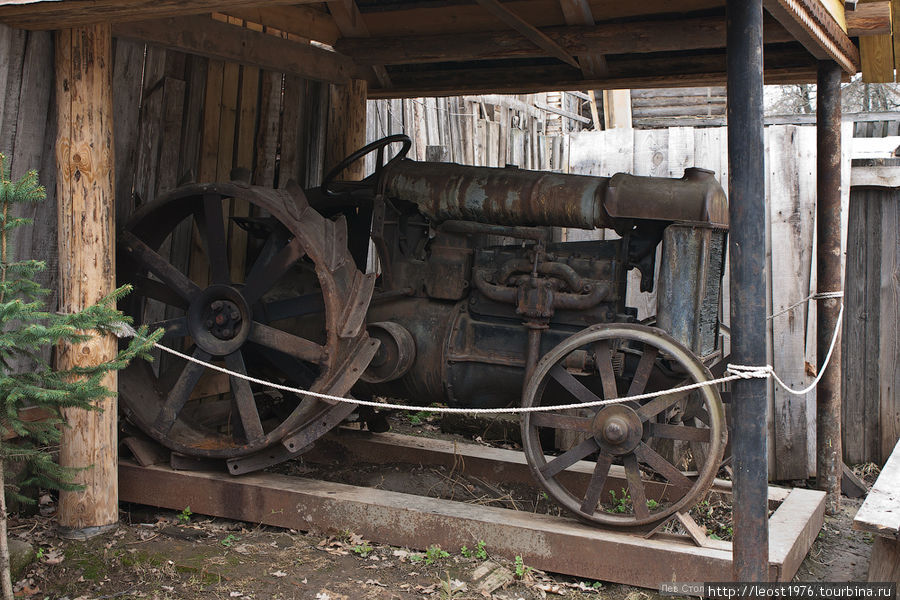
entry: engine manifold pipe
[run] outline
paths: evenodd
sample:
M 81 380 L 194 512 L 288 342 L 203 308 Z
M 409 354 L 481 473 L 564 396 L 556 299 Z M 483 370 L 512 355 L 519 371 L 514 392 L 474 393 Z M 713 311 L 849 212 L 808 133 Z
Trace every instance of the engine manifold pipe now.
M 457 220 L 509 226 L 555 226 L 587 229 L 612 228 L 630 219 L 640 219 L 686 223 L 701 223 L 723 228 L 728 227 L 728 209 L 725 194 L 711 171 L 695 168 L 686 169 L 681 179 L 642 177 L 621 173 L 608 178 L 524 170 L 516 168 L 473 167 L 455 164 L 401 160 L 385 169 L 383 182 L 386 196 L 414 203 L 424 215 L 436 223 Z

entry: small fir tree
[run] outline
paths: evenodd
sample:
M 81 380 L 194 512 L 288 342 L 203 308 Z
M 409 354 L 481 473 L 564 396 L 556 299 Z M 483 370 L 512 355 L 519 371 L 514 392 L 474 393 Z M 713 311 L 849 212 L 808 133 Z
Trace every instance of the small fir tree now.
M 31 220 L 12 216 L 14 205 L 39 202 L 47 197 L 34 170 L 13 182 L 6 157 L 0 152 L 0 440 L 14 433 L 18 438 L 15 443 L 0 442 L 0 489 L 26 502 L 34 500 L 21 496 L 18 488 L 7 483 L 4 476 L 7 461 L 27 462 L 26 477 L 21 484 L 70 490 L 80 489 L 71 482 L 76 470 L 62 468 L 55 462 L 52 450 L 60 438 L 60 428 L 66 426 L 61 415 L 61 408 L 71 407 L 95 409 L 97 401 L 115 395 L 102 385 L 103 377 L 111 371 L 124 368 L 133 358 L 150 359 L 149 351 L 163 331 L 150 335 L 142 327 L 113 360 L 93 367 L 77 367 L 67 370 L 56 370 L 44 357 L 44 350 L 62 342 L 75 344 L 87 341 L 92 335 L 114 333 L 128 320 L 114 306 L 130 289 L 126 286 L 119 288 L 96 304 L 74 314 L 58 314 L 47 311 L 43 299 L 49 292 L 34 279 L 46 267 L 42 261 L 18 259 L 9 254 L 13 230 L 31 224 Z M 5 496 L 0 492 L 0 585 L 4 600 L 12 600 Z M 24 422 L 18 415 L 24 407 L 38 407 L 50 417 L 36 422 Z

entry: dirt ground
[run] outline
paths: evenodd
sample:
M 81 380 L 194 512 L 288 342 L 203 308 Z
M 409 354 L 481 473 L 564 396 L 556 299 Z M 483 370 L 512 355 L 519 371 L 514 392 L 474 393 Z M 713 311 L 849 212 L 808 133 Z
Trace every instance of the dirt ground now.
M 530 600 L 559 597 L 572 599 L 653 600 L 663 597 L 651 590 L 540 572 L 523 564 L 492 557 L 490 548 L 433 548 L 427 552 L 384 546 L 360 538 L 350 529 L 327 536 L 194 515 L 188 509 L 180 513 L 138 505 L 122 505 L 121 524 L 114 532 L 84 542 L 62 540 L 56 535 L 54 498 L 49 493 L 42 496 L 39 516 L 13 518 L 10 534 L 36 545 L 39 556 L 16 584 L 17 597 L 33 599 L 103 600 L 114 598 L 174 599 L 179 598 L 356 600 L 455 599 Z M 872 541 L 871 535 L 851 530 L 852 519 L 862 500 L 844 499 L 841 515 L 826 518 L 826 523 L 795 579 L 801 581 L 865 581 Z M 365 466 L 347 470 L 357 474 L 350 483 L 374 483 L 378 486 L 437 490 L 450 485 L 439 473 Z M 473 577 L 488 572 L 504 585 L 482 593 Z M 495 503 L 520 502 L 512 491 L 494 489 L 486 482 Z M 302 475 L 316 474 L 314 467 L 299 465 L 280 467 Z M 705 524 L 711 532 L 729 530 L 726 524 Z M 484 490 L 463 490 L 471 496 Z

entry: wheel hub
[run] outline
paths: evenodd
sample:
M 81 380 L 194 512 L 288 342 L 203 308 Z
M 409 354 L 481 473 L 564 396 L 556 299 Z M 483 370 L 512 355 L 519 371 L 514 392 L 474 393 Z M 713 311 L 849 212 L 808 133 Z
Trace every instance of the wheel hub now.
M 238 350 L 249 335 L 252 319 L 249 307 L 238 290 L 228 285 L 217 284 L 207 287 L 191 304 L 188 311 L 188 328 L 197 345 L 204 350 L 214 355 L 222 356 Z
M 592 432 L 596 441 L 604 451 L 616 455 L 622 455 L 631 452 L 640 443 L 643 430 L 641 420 L 635 411 L 631 407 L 620 405 L 608 405 L 600 410 L 593 419 L 592 426 Z

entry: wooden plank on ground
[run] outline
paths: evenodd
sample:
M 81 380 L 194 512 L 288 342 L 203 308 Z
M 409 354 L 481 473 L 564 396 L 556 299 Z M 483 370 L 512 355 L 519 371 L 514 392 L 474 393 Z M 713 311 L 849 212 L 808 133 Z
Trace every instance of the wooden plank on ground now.
M 790 581 L 799 568 L 816 538 L 824 523 L 825 505 L 825 493 L 817 490 L 797 488 L 791 490 L 788 496 L 769 519 L 769 562 L 780 565 L 778 581 Z M 798 514 L 809 516 L 805 519 L 797 519 Z
M 815 130 L 808 133 L 795 126 L 778 126 L 771 129 L 767 160 L 771 185 L 769 195 L 772 255 L 770 271 L 772 275 L 772 309 L 774 315 L 808 295 L 811 269 L 815 183 L 814 173 L 810 172 L 808 159 L 801 158 L 802 153 L 815 153 Z M 775 480 L 804 479 L 808 476 L 808 413 L 807 398 L 795 396 L 775 387 Z M 807 302 L 770 320 L 773 331 L 773 365 L 781 378 L 793 389 L 805 387 L 808 381 L 805 365 L 806 347 Z
M 730 580 L 731 574 L 730 553 L 724 550 L 694 547 L 690 542 L 651 539 L 593 528 L 573 520 L 381 490 L 272 474 L 251 473 L 237 478 L 209 472 L 177 472 L 161 466 L 142 467 L 123 461 L 120 467 L 120 496 L 123 501 L 160 504 L 173 509 L 190 505 L 193 512 L 297 529 L 322 531 L 351 529 L 366 538 L 397 546 L 424 549 L 433 543 L 449 549 L 483 540 L 492 553 L 509 558 L 520 555 L 528 565 L 544 570 L 656 588 L 660 581 Z

